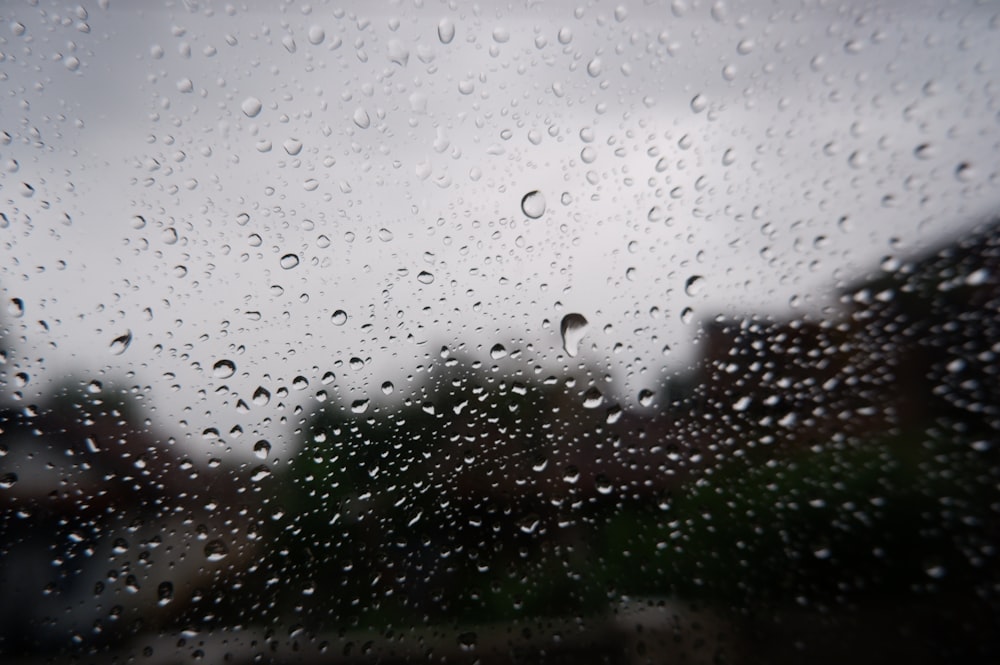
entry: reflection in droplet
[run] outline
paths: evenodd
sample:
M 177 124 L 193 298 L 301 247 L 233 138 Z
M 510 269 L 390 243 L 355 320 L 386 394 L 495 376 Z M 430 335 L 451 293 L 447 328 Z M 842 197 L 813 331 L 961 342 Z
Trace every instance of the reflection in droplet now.
M 213 366 L 213 374 L 214 378 L 224 379 L 232 377 L 236 371 L 236 365 L 230 360 L 224 359 L 216 362 Z
M 579 349 L 579 345 L 586 333 L 589 325 L 587 319 L 582 315 L 578 313 L 570 313 L 563 317 L 560 327 L 560 332 L 563 342 L 563 348 L 570 357 L 575 357 L 578 353 Z
M 546 203 L 544 195 L 536 189 L 523 196 L 521 203 L 521 209 L 526 216 L 532 219 L 536 219 L 542 216 L 546 210 Z

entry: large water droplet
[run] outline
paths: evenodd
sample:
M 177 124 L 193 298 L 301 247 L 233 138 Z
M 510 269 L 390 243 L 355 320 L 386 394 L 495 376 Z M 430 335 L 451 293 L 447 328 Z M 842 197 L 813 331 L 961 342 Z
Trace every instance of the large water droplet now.
M 358 414 L 366 412 L 368 408 L 370 402 L 366 399 L 359 400 L 355 400 L 351 405 L 351 412 Z
M 158 584 L 157 591 L 158 605 L 162 607 L 168 604 L 172 601 L 174 594 L 173 584 L 167 580 Z
M 15 318 L 19 318 L 23 316 L 25 307 L 22 298 L 12 298 L 9 302 L 7 310 L 9 315 Z
M 271 449 L 271 444 L 266 440 L 258 440 L 253 447 L 253 451 L 256 457 L 260 459 L 266 459 L 268 456 Z
M 338 309 L 331 314 L 331 322 L 335 325 L 339 326 L 343 326 L 347 322 L 348 318 L 347 314 L 344 310 Z
M 599 407 L 603 402 L 603 394 L 595 387 L 590 387 L 584 394 L 584 401 L 583 406 L 588 409 L 593 409 Z
M 688 278 L 685 283 L 685 293 L 689 296 L 694 296 L 700 293 L 704 285 L 704 278 L 699 275 L 695 275 Z
M 542 216 L 546 210 L 546 203 L 544 195 L 536 189 L 523 196 L 521 203 L 521 209 L 526 216 L 532 219 L 536 219 Z
M 307 36 L 310 43 L 314 45 L 319 45 L 325 40 L 325 31 L 320 25 L 312 25 L 308 30 Z
M 227 359 L 223 359 L 216 362 L 213 366 L 213 378 L 224 379 L 232 377 L 236 371 L 236 365 L 231 361 Z
M 563 342 L 563 348 L 570 357 L 575 357 L 578 353 L 579 349 L 579 345 L 586 333 L 589 325 L 587 319 L 582 315 L 578 313 L 569 313 L 563 317 L 560 327 L 560 331 Z
M 443 18 L 439 21 L 437 30 L 439 38 L 442 44 L 449 44 L 454 39 L 455 33 L 455 26 L 453 21 L 448 18 Z
M 283 269 L 288 270 L 292 269 L 299 265 L 300 260 L 298 256 L 294 253 L 290 253 L 282 256 L 279 261 L 280 265 Z
M 110 347 L 111 352 L 115 355 L 120 355 L 124 353 L 132 342 L 132 333 L 129 329 L 126 333 L 112 340 Z
M 371 122 L 369 115 L 366 110 L 362 108 L 355 109 L 353 116 L 353 121 L 360 129 L 366 129 L 370 126 Z
M 270 392 L 260 385 L 253 394 L 252 399 L 253 403 L 258 406 L 264 406 L 268 404 L 270 400 Z
M 241 108 L 246 117 L 255 118 L 262 110 L 262 101 L 255 97 L 251 96 L 242 101 Z
M 209 542 L 205 545 L 204 550 L 205 555 L 208 561 L 215 562 L 223 560 L 228 554 L 228 549 L 224 542 L 216 539 Z
M 425 271 L 421 271 L 417 276 L 418 281 L 423 284 L 431 284 L 434 280 L 434 276 L 432 273 Z
M 507 352 L 504 346 L 498 343 L 493 346 L 490 351 L 491 358 L 495 360 L 501 359 L 507 355 Z

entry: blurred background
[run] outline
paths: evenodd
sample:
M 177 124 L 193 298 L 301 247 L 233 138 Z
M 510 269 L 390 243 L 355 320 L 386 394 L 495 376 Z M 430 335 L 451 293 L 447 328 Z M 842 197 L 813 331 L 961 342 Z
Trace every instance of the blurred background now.
M 600 663 L 997 662 L 1000 446 L 1000 207 L 999 13 L 995 4 L 712 2 L 474 5 L 426 3 L 36 3 L 0 7 L 0 215 L 0 351 L 0 652 L 5 662 L 359 662 Z

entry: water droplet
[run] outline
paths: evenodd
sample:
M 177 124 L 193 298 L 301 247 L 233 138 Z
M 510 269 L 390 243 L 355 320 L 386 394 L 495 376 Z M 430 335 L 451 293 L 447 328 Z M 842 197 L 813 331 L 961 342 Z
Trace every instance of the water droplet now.
M 560 331 L 563 342 L 563 348 L 570 357 L 575 357 L 578 353 L 579 349 L 579 345 L 586 333 L 589 325 L 587 319 L 582 315 L 578 313 L 571 313 L 564 316 L 560 325 Z
M 19 318 L 23 316 L 25 307 L 22 298 L 13 298 L 9 301 L 7 310 L 9 315 L 15 318 Z
M 269 467 L 265 465 L 260 465 L 252 469 L 250 478 L 252 482 L 258 482 L 272 475 L 272 473 Z
M 460 649 L 468 651 L 474 649 L 477 643 L 478 638 L 476 633 L 471 631 L 459 634 L 457 640 Z
M 194 87 L 191 79 L 187 78 L 183 78 L 177 81 L 176 86 L 177 90 L 182 93 L 191 93 Z
M 87 388 L 87 392 L 91 394 L 97 394 L 101 392 L 103 388 L 102 383 L 96 380 L 93 380 L 88 383 Z
M 287 154 L 291 156 L 296 156 L 301 152 L 303 145 L 301 141 L 295 138 L 290 138 L 283 142 L 283 147 Z
M 914 154 L 917 159 L 926 160 L 933 158 L 935 154 L 935 151 L 933 145 L 928 143 L 923 143 L 915 147 Z
M 341 326 L 345 324 L 348 319 L 348 315 L 344 310 L 338 309 L 331 314 L 331 321 L 334 325 Z
M 963 162 L 958 164 L 955 170 L 955 178 L 961 182 L 969 182 L 973 180 L 975 176 L 975 171 L 972 165 L 967 162 Z
M 519 527 L 522 532 L 526 534 L 530 534 L 535 533 L 540 525 L 541 521 L 538 515 L 530 514 L 519 520 Z
M 597 77 L 601 75 L 602 69 L 602 61 L 598 56 L 588 62 L 587 67 L 587 73 L 592 77 Z
M 693 309 L 689 307 L 685 307 L 680 314 L 680 318 L 683 324 L 690 324 L 693 319 L 694 315 Z
M 692 99 L 690 104 L 692 111 L 696 113 L 700 113 L 706 109 L 708 104 L 707 99 L 701 94 L 696 94 Z
M 438 24 L 437 30 L 439 39 L 443 45 L 451 43 L 455 36 L 455 24 L 450 18 L 442 18 Z
M 507 352 L 504 346 L 498 343 L 493 346 L 490 351 L 490 355 L 492 359 L 497 360 L 502 358 L 506 356 Z
M 258 406 L 264 406 L 268 404 L 271 396 L 269 391 L 260 385 L 253 394 L 252 399 L 253 403 Z
M 492 35 L 493 38 L 496 43 L 505 43 L 509 41 L 510 37 L 510 33 L 507 28 L 502 26 L 498 26 L 493 30 Z
M 236 365 L 231 361 L 227 359 L 223 359 L 216 362 L 213 366 L 213 378 L 224 379 L 232 377 L 236 371 Z
M 351 405 L 351 411 L 356 414 L 360 414 L 366 412 L 369 406 L 370 402 L 368 399 L 363 399 L 359 400 L 355 400 Z
M 361 129 L 366 129 L 370 126 L 371 122 L 369 115 L 366 110 L 362 108 L 355 109 L 353 116 L 353 120 L 357 127 Z
M 303 376 L 299 375 L 294 378 L 292 383 L 293 387 L 297 390 L 303 390 L 307 388 L 309 384 L 308 380 Z
M 432 273 L 425 271 L 421 271 L 417 276 L 418 281 L 423 284 L 431 284 L 434 280 L 434 276 Z
M 536 219 L 542 216 L 546 210 L 546 203 L 544 195 L 536 189 L 528 193 L 521 199 L 521 209 L 526 216 L 532 219 Z
M 173 584 L 167 580 L 158 584 L 157 591 L 158 605 L 162 607 L 168 604 L 172 601 L 174 594 Z
M 652 391 L 647 389 L 642 389 L 638 394 L 638 400 L 640 405 L 644 407 L 648 407 L 652 405 L 655 399 L 655 395 Z
M 394 385 L 391 381 L 386 381 L 382 383 L 381 388 L 383 394 L 388 395 L 392 394 L 394 391 Z
M 312 25 L 308 30 L 307 37 L 311 45 L 320 45 L 325 39 L 325 31 L 320 25 Z
M 695 275 L 688 278 L 685 283 L 685 293 L 689 296 L 696 296 L 701 292 L 705 281 L 703 277 L 699 275 Z
M 0 475 L 0 489 L 10 489 L 18 482 L 18 477 L 16 473 L 12 472 L 8 472 Z
M 259 459 L 266 459 L 270 453 L 271 445 L 267 440 L 262 439 L 256 442 L 253 447 L 253 454 Z
M 288 270 L 292 269 L 299 265 L 300 260 L 298 256 L 294 253 L 290 253 L 282 256 L 279 261 L 280 265 L 283 269 Z
M 256 117 L 262 110 L 262 101 L 255 97 L 251 96 L 245 99 L 241 104 L 241 108 L 243 112 L 247 117 L 252 118 Z
M 594 409 L 600 406 L 603 402 L 603 394 L 595 387 L 590 387 L 583 395 L 584 399 L 583 406 L 588 409 Z
M 223 541 L 216 539 L 207 543 L 204 548 L 204 552 L 206 557 L 209 562 L 217 562 L 223 560 L 228 554 L 228 549 Z
M 132 341 L 132 333 L 129 329 L 126 333 L 112 340 L 110 347 L 111 352 L 115 355 L 121 355 L 127 350 Z

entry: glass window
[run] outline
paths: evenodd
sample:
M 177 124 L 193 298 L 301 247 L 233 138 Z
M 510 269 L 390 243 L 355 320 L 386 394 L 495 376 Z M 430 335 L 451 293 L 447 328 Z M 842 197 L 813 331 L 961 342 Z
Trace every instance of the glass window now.
M 108 2 L 31 1 L 0 6 L 0 618 L 3 662 L 690 663 L 994 662 L 1000 655 L 1000 459 L 1000 241 L 996 216 L 1000 190 L 1000 9 L 992 2 L 780 2 L 689 0 L 634 2 Z

